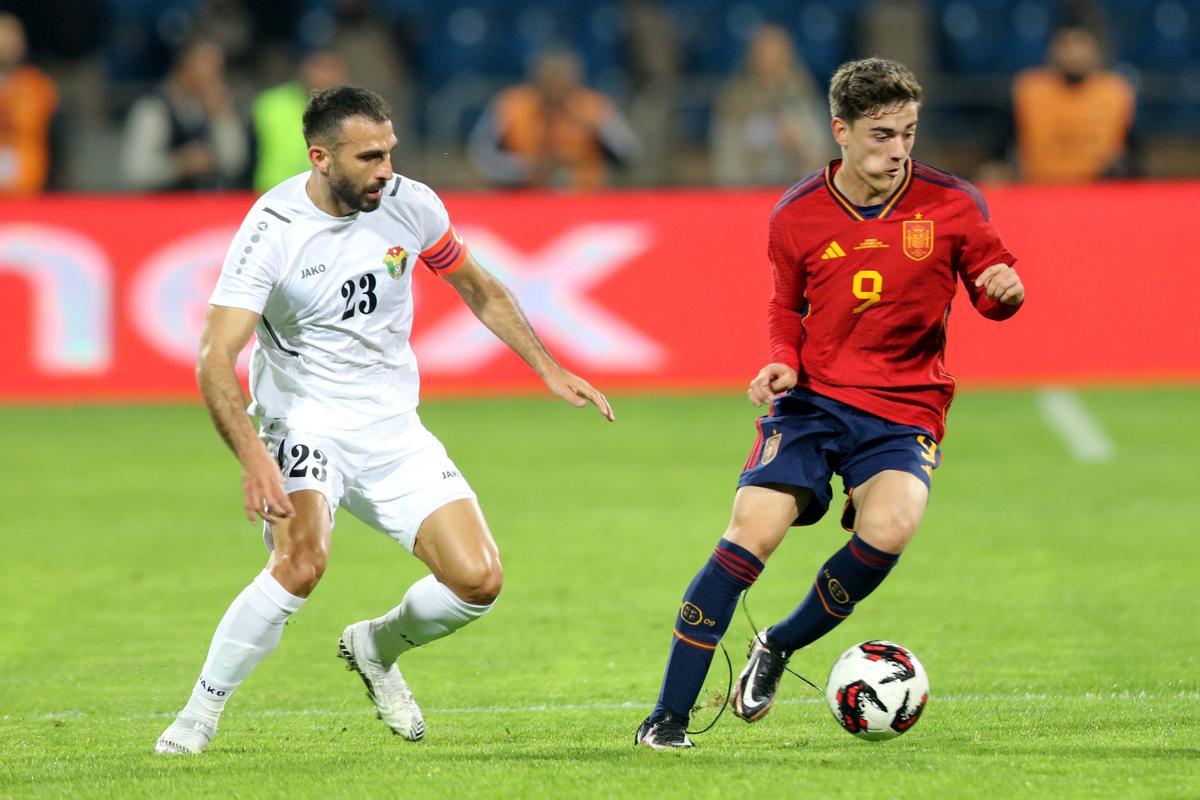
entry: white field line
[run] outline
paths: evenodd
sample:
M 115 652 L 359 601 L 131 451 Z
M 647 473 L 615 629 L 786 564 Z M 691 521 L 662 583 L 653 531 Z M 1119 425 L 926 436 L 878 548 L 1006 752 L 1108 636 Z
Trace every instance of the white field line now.
M 1164 700 L 1200 701 L 1200 691 L 1179 691 L 1165 693 L 1125 692 L 1064 695 L 1041 693 L 1007 694 L 964 694 L 940 696 L 931 692 L 931 701 L 936 703 L 961 704 L 1002 702 L 1007 703 L 1127 703 Z M 653 697 L 644 700 L 581 704 L 553 704 L 518 706 L 486 706 L 423 708 L 424 714 L 519 714 L 539 712 L 564 712 L 648 709 L 653 706 Z M 366 704 L 352 708 L 251 710 L 234 712 L 234 716 L 250 718 L 328 717 L 360 716 L 369 713 L 370 709 Z M 63 710 L 27 715 L 0 715 L 0 722 L 19 722 L 81 719 L 91 717 L 102 718 L 98 713 L 79 710 Z M 112 720 L 143 720 L 172 718 L 176 712 L 163 711 L 103 717 Z M 824 702 L 824 697 L 808 696 L 797 698 L 782 698 L 776 702 L 783 705 L 816 705 Z
M 1098 422 L 1085 408 L 1077 394 L 1068 390 L 1051 388 L 1040 392 L 1037 399 L 1038 407 L 1051 429 L 1059 435 L 1075 459 L 1082 462 L 1104 462 L 1112 460 L 1115 454 L 1115 446 Z

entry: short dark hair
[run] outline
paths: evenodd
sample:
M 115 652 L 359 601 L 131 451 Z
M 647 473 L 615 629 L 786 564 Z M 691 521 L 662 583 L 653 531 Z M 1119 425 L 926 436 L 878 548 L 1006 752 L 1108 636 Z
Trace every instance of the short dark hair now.
M 330 144 L 335 142 L 341 125 L 346 119 L 356 116 L 361 116 L 378 123 L 390 120 L 392 111 L 379 95 L 367 89 L 346 85 L 339 85 L 311 93 L 302 120 L 304 139 L 310 145 L 315 143 Z
M 905 65 L 878 56 L 845 63 L 839 67 L 831 80 L 828 97 L 831 117 L 839 117 L 849 123 L 865 116 L 872 116 L 881 109 L 896 105 L 902 105 L 910 101 L 921 102 L 923 91 L 913 74 Z

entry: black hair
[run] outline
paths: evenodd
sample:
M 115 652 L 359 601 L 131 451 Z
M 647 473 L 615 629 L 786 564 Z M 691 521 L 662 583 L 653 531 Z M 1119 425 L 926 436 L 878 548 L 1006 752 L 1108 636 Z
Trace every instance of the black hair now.
M 340 85 L 311 93 L 303 115 L 303 134 L 306 142 L 310 145 L 317 143 L 328 145 L 334 144 L 341 126 L 345 120 L 355 116 L 362 116 L 373 122 L 381 123 L 390 120 L 391 112 L 385 101 L 377 94 L 365 88 L 346 85 Z

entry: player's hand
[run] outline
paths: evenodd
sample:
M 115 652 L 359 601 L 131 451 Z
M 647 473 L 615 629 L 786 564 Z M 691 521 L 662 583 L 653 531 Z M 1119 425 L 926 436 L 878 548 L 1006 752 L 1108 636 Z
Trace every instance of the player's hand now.
M 257 522 L 259 518 L 269 523 L 276 523 L 293 515 L 295 511 L 289 496 L 284 489 L 282 473 L 274 460 L 263 450 L 261 455 L 256 454 L 253 459 L 244 465 L 242 478 L 244 495 L 244 509 L 250 522 Z
M 610 421 L 614 421 L 615 417 L 609 403 L 603 394 L 580 377 L 559 368 L 547 374 L 544 380 L 551 392 L 575 406 L 581 408 L 586 406 L 589 401 Z
M 760 406 L 771 401 L 775 396 L 792 388 L 797 384 L 798 378 L 797 371 L 791 367 L 780 363 L 771 363 L 762 368 L 758 374 L 750 383 L 747 393 L 750 400 L 755 406 Z
M 975 281 L 975 286 L 985 288 L 986 296 L 1006 305 L 1018 305 L 1022 303 L 1024 298 L 1024 288 L 1018 274 L 1011 266 L 1004 264 L 995 264 L 985 269 Z

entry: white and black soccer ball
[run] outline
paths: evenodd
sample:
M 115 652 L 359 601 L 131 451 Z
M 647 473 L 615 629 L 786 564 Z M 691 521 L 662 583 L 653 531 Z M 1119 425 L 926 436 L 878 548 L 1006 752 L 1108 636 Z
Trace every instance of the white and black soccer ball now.
M 912 728 L 918 720 L 928 700 L 929 684 L 927 673 L 917 657 L 903 646 L 888 641 L 872 640 L 855 645 L 843 653 L 833 665 L 826 687 L 826 699 L 835 718 L 846 731 L 867 740 L 883 740 L 896 737 Z

